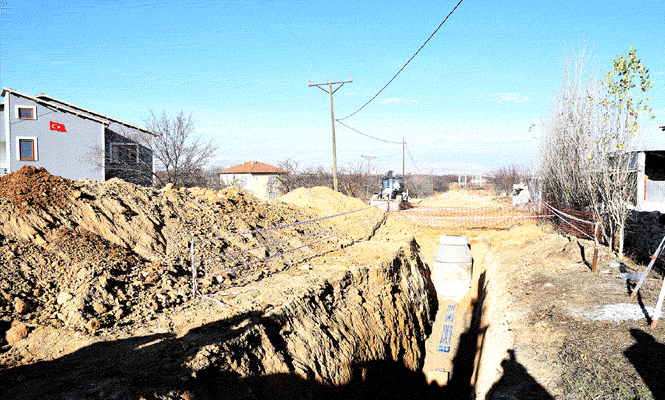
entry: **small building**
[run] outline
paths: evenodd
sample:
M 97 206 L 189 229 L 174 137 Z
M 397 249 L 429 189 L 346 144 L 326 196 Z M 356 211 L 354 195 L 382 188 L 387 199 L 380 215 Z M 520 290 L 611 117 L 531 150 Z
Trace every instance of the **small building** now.
M 288 171 L 271 165 L 255 161 L 251 161 L 228 168 L 220 171 L 220 181 L 223 185 L 240 187 L 239 188 L 252 194 L 258 198 L 265 200 L 276 198 L 282 191 L 282 183 L 276 178 L 280 175 L 288 174 Z
M 152 185 L 153 159 L 152 150 L 140 144 L 134 139 L 140 136 L 151 137 L 153 133 L 143 128 L 67 103 L 44 94 L 31 96 L 4 87 L 1 94 L 3 101 L 0 108 L 0 176 L 16 171 L 25 165 L 45 168 L 49 173 L 71 179 L 89 178 L 102 181 L 117 177 L 130 182 L 143 185 Z

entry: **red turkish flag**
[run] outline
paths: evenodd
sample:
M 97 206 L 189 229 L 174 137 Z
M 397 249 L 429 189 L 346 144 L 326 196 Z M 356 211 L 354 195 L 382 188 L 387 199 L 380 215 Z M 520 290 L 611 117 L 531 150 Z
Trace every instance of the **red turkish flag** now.
M 51 121 L 50 122 L 50 130 L 54 130 L 60 132 L 67 132 L 64 125 L 62 124 Z

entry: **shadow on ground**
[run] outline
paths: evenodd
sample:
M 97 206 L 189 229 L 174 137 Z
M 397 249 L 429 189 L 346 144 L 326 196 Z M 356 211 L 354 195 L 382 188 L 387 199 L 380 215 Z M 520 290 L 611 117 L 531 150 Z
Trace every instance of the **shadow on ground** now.
M 250 377 L 241 377 L 236 373 L 223 370 L 225 366 L 210 365 L 194 374 L 186 364 L 204 347 L 236 338 L 246 332 L 247 326 L 236 328 L 241 321 L 251 320 L 270 328 L 272 323 L 259 312 L 248 313 L 202 326 L 178 338 L 171 334 L 157 334 L 121 340 L 95 343 L 55 360 L 26 365 L 0 371 L 0 399 L 172 399 L 176 398 L 197 399 L 355 399 L 469 399 L 474 395 L 475 387 L 471 382 L 474 375 L 477 355 L 483 351 L 485 327 L 481 327 L 483 304 L 486 294 L 484 274 L 480 283 L 471 326 L 461 337 L 459 349 L 453 361 L 454 368 L 448 385 L 441 387 L 436 384 L 428 384 L 423 373 L 411 371 L 400 362 L 381 360 L 358 362 L 351 366 L 352 378 L 348 384 L 335 386 L 289 373 L 263 375 L 258 357 L 251 349 L 254 344 L 249 343 L 249 348 L 238 348 L 238 357 L 256 358 L 257 368 Z M 505 398 L 504 394 L 511 394 L 513 399 L 553 399 L 530 375 L 510 351 L 508 358 L 502 362 L 503 376 L 492 388 L 487 398 Z M 639 336 L 637 351 L 641 350 L 641 343 L 648 340 Z M 281 338 L 271 334 L 271 341 L 280 342 Z M 285 349 L 282 343 L 274 343 L 275 347 Z M 660 368 L 653 371 L 662 371 L 663 364 L 660 360 Z
M 624 355 L 633 365 L 652 394 L 655 400 L 665 400 L 665 382 L 663 379 L 663 371 L 665 371 L 665 346 L 657 341 L 649 334 L 639 329 L 634 329 L 629 330 L 636 342 L 624 351 Z

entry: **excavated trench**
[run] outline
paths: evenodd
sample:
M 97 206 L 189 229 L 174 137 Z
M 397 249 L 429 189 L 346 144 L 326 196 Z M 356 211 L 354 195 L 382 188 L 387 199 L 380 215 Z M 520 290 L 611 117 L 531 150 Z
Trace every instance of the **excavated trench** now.
M 10 354 L 15 364 L 4 363 L 0 373 L 0 398 L 158 398 L 162 399 L 237 398 L 469 398 L 474 392 L 473 379 L 483 332 L 481 326 L 485 295 L 484 275 L 477 277 L 469 295 L 451 310 L 452 303 L 438 296 L 431 277 L 429 258 L 406 228 L 400 238 L 393 227 L 369 240 L 346 239 L 331 243 L 337 249 L 296 264 L 248 272 L 243 294 L 231 299 L 232 307 L 222 307 L 206 299 L 187 296 L 187 274 L 178 258 L 161 265 L 159 255 L 172 256 L 189 238 L 186 233 L 214 232 L 219 226 L 239 231 L 306 218 L 301 210 L 257 202 L 232 189 L 221 193 L 164 190 L 158 191 L 128 187 L 120 182 L 71 184 L 40 171 L 25 171 L 27 177 L 39 177 L 47 189 L 64 185 L 62 203 L 30 208 L 30 200 L 12 198 L 2 203 L 7 217 L 1 234 L 14 235 L 32 243 L 27 248 L 44 247 L 42 258 L 52 258 L 53 269 L 64 263 L 72 269 L 34 282 L 44 288 L 14 293 L 43 306 L 39 323 L 22 316 L 26 337 L 11 342 Z M 96 270 L 91 260 L 73 265 L 65 248 L 57 248 L 53 236 L 66 227 L 73 229 L 81 225 L 118 247 L 130 248 L 145 261 L 108 268 L 102 262 Z M 432 361 L 428 354 L 438 349 L 442 336 L 442 320 L 452 327 L 445 359 Z M 23 259 L 16 282 L 22 282 L 35 267 Z M 324 193 L 334 206 L 342 202 Z M 190 213 L 199 216 L 199 221 L 185 219 Z M 8 260 L 18 256 L 13 251 L 4 255 Z
M 354 245 L 312 269 L 324 272 L 325 279 L 294 299 L 272 309 L 229 337 L 212 345 L 202 348 L 188 365 L 196 375 L 209 383 L 196 388 L 211 396 L 219 390 L 244 398 L 470 398 L 476 393 L 473 382 L 477 380 L 477 365 L 483 345 L 484 331 L 482 322 L 486 288 L 484 272 L 475 276 L 472 287 L 461 302 L 438 296 L 431 278 L 430 267 L 423 261 L 418 243 L 413 239 L 407 243 L 373 241 Z M 447 352 L 440 352 L 443 325 L 452 325 Z M 380 255 L 372 265 L 356 265 L 368 252 Z M 208 335 L 213 331 L 206 329 L 199 334 Z
M 361 243 L 346 249 L 342 255 L 333 256 L 312 269 L 324 272 L 324 279 L 279 307 L 272 302 L 278 299 L 264 299 L 275 306 L 262 315 L 255 317 L 241 329 L 213 344 L 201 348 L 188 364 L 201 384 L 195 389 L 215 398 L 220 391 L 242 398 L 470 398 L 474 393 L 474 381 L 483 333 L 481 325 L 485 286 L 483 274 L 476 278 L 465 305 L 437 295 L 428 266 L 421 257 L 418 243 L 413 240 L 408 243 L 375 242 Z M 452 324 L 448 352 L 438 352 L 443 324 Z M 355 265 L 369 250 L 373 254 L 383 254 L 371 265 Z M 194 333 L 207 336 L 219 333 L 219 325 Z M 282 277 L 276 277 L 277 281 L 265 284 L 279 285 Z M 455 315 L 450 319 L 451 307 Z
M 234 299 L 233 308 L 223 308 L 203 298 L 176 314 L 163 316 L 144 329 L 134 331 L 123 337 L 95 337 L 85 344 L 78 342 L 78 350 L 55 359 L 16 367 L 1 372 L 3 395 L 7 398 L 152 398 L 168 399 L 231 398 L 252 399 L 275 398 L 469 398 L 473 392 L 471 382 L 476 358 L 482 295 L 472 308 L 457 306 L 449 363 L 445 367 L 450 377 L 442 387 L 439 380 L 429 380 L 426 371 L 428 340 L 436 337 L 440 315 L 444 315 L 448 304 L 439 301 L 430 277 L 429 267 L 423 262 L 416 240 L 408 242 L 361 242 L 300 269 L 279 273 L 261 280 L 249 287 L 252 291 Z M 54 337 L 63 342 L 75 340 L 79 335 L 63 335 L 48 331 L 34 331 L 33 336 Z M 358 263 L 369 254 L 377 254 L 371 264 Z M 33 346 L 30 351 L 37 353 L 41 349 Z

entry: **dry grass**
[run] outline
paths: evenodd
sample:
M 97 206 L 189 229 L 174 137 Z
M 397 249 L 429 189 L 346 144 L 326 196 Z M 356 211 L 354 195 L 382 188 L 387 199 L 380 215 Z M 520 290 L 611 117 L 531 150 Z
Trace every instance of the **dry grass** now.
M 627 349 L 626 344 L 633 341 L 629 333 L 631 329 L 645 330 L 645 325 L 639 322 L 618 324 L 610 323 L 587 322 L 573 319 L 564 322 L 569 328 L 569 336 L 560 349 L 559 362 L 563 364 L 564 372 L 561 379 L 565 392 L 564 399 L 649 399 L 660 398 L 660 396 L 654 396 L 634 366 L 624 354 Z

